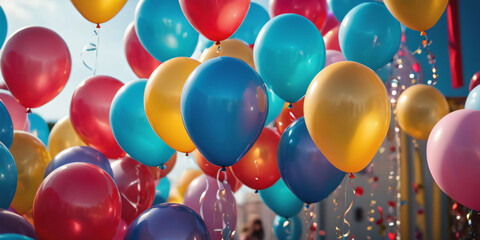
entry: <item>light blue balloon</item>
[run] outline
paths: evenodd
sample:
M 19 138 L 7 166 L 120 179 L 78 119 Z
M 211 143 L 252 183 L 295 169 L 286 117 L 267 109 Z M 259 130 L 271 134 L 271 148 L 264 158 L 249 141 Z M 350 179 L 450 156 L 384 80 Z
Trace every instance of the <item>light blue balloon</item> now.
M 400 46 L 402 33 L 400 23 L 393 17 L 384 4 L 376 2 L 369 2 L 360 4 L 351 10 L 345 17 L 340 26 L 338 38 L 341 50 L 347 60 L 358 62 L 376 71 L 393 59 Z
M 147 81 L 145 80 L 135 80 L 124 85 L 116 94 L 112 102 L 110 113 L 110 122 L 114 136 L 121 148 L 134 159 L 148 166 L 157 166 L 164 165 L 176 151 L 171 148 L 158 137 L 150 125 L 147 119 L 144 106 L 144 93 Z
M 7 35 L 8 25 L 5 13 L 1 6 L 0 7 L 0 48 L 2 47 Z
M 156 205 L 158 204 L 165 203 L 168 198 L 170 190 L 170 182 L 166 177 L 162 177 L 164 178 L 161 178 L 158 185 L 156 186 L 155 195 L 154 201 L 152 205 Z
M 469 109 L 478 110 L 480 111 L 480 87 L 479 89 L 480 84 L 470 91 L 470 92 L 467 97 L 465 105 L 465 109 Z
M 393 67 L 392 63 L 388 62 L 390 63 L 388 63 L 379 69 L 375 70 L 375 72 L 380 78 L 383 82 L 383 83 L 387 83 L 388 80 L 393 73 Z
M 268 99 L 269 103 L 269 108 L 266 123 L 265 121 L 265 126 L 269 124 L 275 120 L 280 114 L 285 104 L 285 101 L 275 94 L 272 89 L 267 86 Z
M 374 0 L 327 0 L 328 5 L 330 10 L 334 15 L 337 20 L 341 22 L 344 18 L 347 13 L 356 6 L 362 3 L 370 2 L 374 2 Z
M 11 154 L 4 144 L 0 142 L 0 208 L 7 209 L 10 205 L 14 197 L 16 191 L 17 185 L 17 181 L 18 177 L 16 165 L 14 160 Z
M 190 57 L 194 51 L 198 41 L 198 33 L 190 24 L 187 20 L 182 11 L 178 0 L 143 0 L 138 3 L 135 15 L 135 28 L 140 41 L 145 48 L 153 57 L 162 62 L 164 62 L 172 58 L 181 56 Z
M 46 147 L 48 144 L 48 140 L 50 132 L 48 125 L 43 118 L 42 118 L 38 115 L 34 113 L 29 113 L 28 115 L 28 119 L 30 122 L 30 132 L 34 135 L 38 137 L 44 144 Z
M 8 149 L 12 145 L 13 141 L 14 130 L 13 127 L 13 123 L 11 119 L 10 115 L 6 107 L 0 99 L 0 142 L 4 144 L 7 148 Z
M 214 42 L 208 39 L 202 35 L 200 35 L 198 41 L 197 47 L 200 53 L 201 53 L 206 49 L 210 47 L 214 44 Z
M 325 64 L 326 51 L 323 39 L 319 31 L 311 21 L 302 16 L 294 14 L 282 14 L 272 19 L 264 25 L 255 43 L 254 54 L 255 67 L 266 84 L 281 98 L 287 102 L 292 103 L 296 102 L 304 96 L 310 83 L 313 79 L 323 68 Z
M 301 238 L 302 230 L 302 225 L 300 219 L 296 216 L 287 219 L 283 217 L 279 216 L 276 216 L 274 220 L 273 227 L 275 235 L 277 238 L 277 240 L 298 240 Z M 289 220 L 289 224 L 284 227 L 284 223 Z
M 0 240 L 33 240 L 32 238 L 18 234 L 12 233 L 8 233 L 6 234 L 0 234 Z
M 291 217 L 297 215 L 302 208 L 303 202 L 291 192 L 282 179 L 280 178 L 275 184 L 268 188 L 259 191 L 260 196 L 264 203 L 273 211 L 278 215 L 285 217 Z
M 194 70 L 186 81 L 181 97 L 181 114 L 187 132 L 193 142 L 202 155 L 211 163 L 218 166 L 230 166 L 236 163 L 254 144 L 264 127 L 268 111 L 268 100 L 266 87 L 259 75 L 247 64 L 239 59 L 228 57 L 216 57 L 203 63 Z
M 246 16 L 244 20 L 240 26 L 234 34 L 229 38 L 233 38 L 241 40 L 245 42 L 249 45 L 254 44 L 258 34 L 264 25 L 268 22 L 270 18 L 268 13 L 263 7 L 256 3 L 251 2 L 250 7 Z

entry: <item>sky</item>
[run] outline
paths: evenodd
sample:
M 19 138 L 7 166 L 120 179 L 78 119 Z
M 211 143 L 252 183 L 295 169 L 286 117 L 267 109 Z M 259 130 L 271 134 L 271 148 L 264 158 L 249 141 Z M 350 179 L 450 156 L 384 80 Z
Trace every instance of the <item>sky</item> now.
M 6 14 L 8 25 L 8 30 L 7 39 L 14 33 L 20 29 L 30 26 L 39 26 L 46 27 L 55 31 L 65 40 L 70 50 L 72 58 L 72 69 L 70 77 L 63 91 L 55 98 L 52 101 L 41 107 L 33 110 L 33 112 L 38 114 L 46 120 L 50 122 L 54 122 L 63 117 L 68 115 L 71 97 L 77 85 L 87 78 L 92 76 L 92 72 L 83 65 L 81 55 L 82 49 L 88 44 L 95 41 L 94 32 L 96 25 L 88 21 L 81 16 L 70 1 L 66 0 L 1 0 L 0 5 Z M 97 75 L 109 75 L 125 83 L 133 80 L 138 79 L 130 68 L 125 57 L 123 41 L 126 28 L 133 21 L 135 9 L 140 0 L 128 0 L 126 4 L 123 8 L 113 19 L 101 25 L 99 38 L 98 57 L 98 61 L 96 69 Z M 253 0 L 253 2 L 258 2 L 267 9 L 268 4 L 268 0 Z M 91 60 L 93 56 L 91 55 L 86 57 L 87 60 Z M 0 81 L 4 80 L 0 75 Z M 198 52 L 193 55 L 199 55 Z

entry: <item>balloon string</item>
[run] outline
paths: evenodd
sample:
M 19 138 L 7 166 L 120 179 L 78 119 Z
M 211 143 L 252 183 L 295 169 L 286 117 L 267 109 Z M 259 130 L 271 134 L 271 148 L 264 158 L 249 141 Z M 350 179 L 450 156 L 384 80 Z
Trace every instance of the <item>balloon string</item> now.
M 291 229 L 292 225 L 288 219 L 287 217 L 285 222 L 284 220 L 283 227 L 284 231 L 286 236 L 287 236 L 287 240 L 290 239 L 291 239 L 290 232 L 291 234 Z
M 93 72 L 93 75 L 96 75 L 96 71 L 98 59 L 98 49 L 100 37 L 100 29 L 98 25 L 94 30 L 94 41 L 93 41 L 88 44 L 84 46 L 81 52 L 81 56 L 83 65 L 89 70 Z M 91 66 L 87 63 L 86 58 L 86 54 L 94 51 L 95 55 L 95 61 L 93 66 Z
M 466 215 L 467 222 L 468 222 L 471 234 L 471 235 L 473 238 L 474 239 L 476 238 L 474 229 L 472 224 L 472 220 L 471 217 L 473 213 L 473 210 L 470 210 Z
M 340 239 L 346 239 L 350 234 L 351 226 L 348 220 L 347 219 L 347 214 L 349 213 L 353 206 L 355 198 L 355 190 L 353 187 L 352 181 L 352 177 L 350 177 L 347 185 L 347 181 L 344 182 L 346 182 L 345 187 L 345 207 L 346 209 L 343 216 L 342 230 L 337 227 L 336 228 L 337 234 L 337 238 Z M 347 202 L 347 190 L 349 186 L 352 191 L 353 195 L 352 199 L 348 207 L 346 206 Z
M 221 212 L 222 218 L 222 226 L 223 227 L 214 229 L 214 231 L 218 231 L 222 232 L 222 240 L 233 239 L 234 235 L 234 231 L 233 231 L 229 228 L 230 222 L 230 217 L 231 217 L 226 211 L 224 204 L 228 204 L 228 202 L 226 198 L 226 191 L 225 187 L 228 186 L 226 170 L 223 166 L 222 168 L 218 170 L 217 174 L 217 178 L 216 178 L 218 186 L 218 190 L 216 194 L 216 205 L 218 206 L 218 210 Z M 224 182 L 220 181 L 220 173 L 224 171 Z M 214 209 L 217 210 L 217 208 Z
M 205 179 L 206 183 L 206 188 L 202 194 L 201 195 L 199 200 L 200 206 L 200 215 L 202 219 L 205 219 L 204 210 L 204 201 L 207 194 L 207 192 L 209 188 L 209 183 L 208 179 Z
M 417 49 L 413 52 L 412 51 L 412 55 L 414 55 L 418 54 L 418 55 L 422 54 L 422 53 L 424 49 L 427 53 L 427 58 L 431 66 L 432 74 L 432 80 L 428 80 L 426 84 L 433 86 L 437 84 L 438 77 L 436 59 L 435 55 L 431 52 L 429 47 L 432 43 L 432 42 L 428 37 L 425 31 L 423 31 L 419 34 L 423 37 L 423 39 L 421 43 Z

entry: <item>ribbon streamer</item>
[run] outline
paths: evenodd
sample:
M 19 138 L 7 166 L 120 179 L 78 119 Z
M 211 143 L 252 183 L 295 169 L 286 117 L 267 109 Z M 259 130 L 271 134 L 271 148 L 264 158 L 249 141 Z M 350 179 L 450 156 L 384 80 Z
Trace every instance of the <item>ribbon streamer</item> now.
M 93 75 L 96 75 L 96 70 L 98 59 L 98 50 L 100 36 L 99 38 L 100 31 L 100 27 L 98 25 L 94 30 L 94 41 L 93 41 L 88 44 L 84 46 L 81 52 L 81 56 L 83 65 L 89 70 L 93 72 Z M 86 57 L 87 53 L 95 53 L 95 61 L 93 67 L 88 64 L 87 65 Z
M 447 15 L 448 37 L 448 43 L 450 63 L 451 78 L 452 88 L 456 89 L 461 87 L 464 85 L 463 66 L 462 61 L 460 31 L 459 15 L 459 11 L 458 0 L 450 0 L 447 9 Z
M 345 186 L 345 205 L 346 209 L 343 216 L 342 230 L 337 227 L 336 228 L 337 235 L 337 239 L 346 239 L 350 234 L 351 226 L 348 220 L 347 219 L 347 214 L 349 213 L 353 206 L 356 194 L 355 193 L 355 189 L 353 186 L 352 181 L 352 177 L 349 177 L 348 185 L 347 183 Z M 353 194 L 352 200 L 351 201 L 348 207 L 346 207 L 347 197 L 347 189 L 351 189 Z M 345 228 L 346 225 L 346 230 Z

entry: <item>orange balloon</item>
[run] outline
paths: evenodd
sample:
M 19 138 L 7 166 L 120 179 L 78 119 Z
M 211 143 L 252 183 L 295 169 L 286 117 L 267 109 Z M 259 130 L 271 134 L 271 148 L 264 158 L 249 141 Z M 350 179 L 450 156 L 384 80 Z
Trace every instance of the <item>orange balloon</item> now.
M 177 153 L 176 153 L 163 165 L 165 165 L 165 169 L 161 169 L 158 167 L 149 167 L 149 168 L 151 172 L 154 177 L 156 184 L 158 184 L 158 181 L 162 178 L 166 176 L 174 167 L 176 163 L 177 155 Z
M 275 121 L 277 130 L 280 134 L 281 135 L 290 124 L 297 119 L 304 116 L 303 109 L 304 102 L 304 98 L 302 98 L 302 99 L 295 103 L 293 103 L 291 108 L 288 108 L 288 103 L 285 104 L 280 114 L 276 119 Z
M 224 56 L 233 57 L 241 60 L 245 62 L 250 65 L 254 70 L 255 68 L 253 56 L 253 52 L 252 48 L 241 41 L 236 39 L 229 39 L 220 42 L 220 45 L 213 44 L 210 48 L 205 49 L 199 57 L 199 61 L 203 63 L 208 60 L 217 57 Z
M 71 0 L 71 1 L 75 8 L 79 11 L 81 15 L 89 21 L 98 24 L 103 23 L 108 21 L 116 15 L 123 7 L 128 0 Z
M 215 165 L 209 162 L 203 156 L 197 149 L 195 152 L 194 150 L 194 159 L 195 157 L 197 163 L 200 168 L 205 174 L 215 178 L 217 177 L 217 174 L 221 167 Z M 232 191 L 235 192 L 239 190 L 242 185 L 242 184 L 235 176 L 233 172 L 231 167 L 227 167 L 226 170 L 227 177 L 227 181 L 230 186 Z M 221 172 L 219 178 L 220 181 L 224 181 L 224 172 Z
M 176 188 L 178 191 L 179 197 L 181 197 L 183 203 L 183 198 L 185 193 L 187 189 L 190 184 L 194 179 L 202 174 L 202 171 L 193 169 L 186 169 L 182 174 L 179 179 L 177 183 L 177 188 Z

